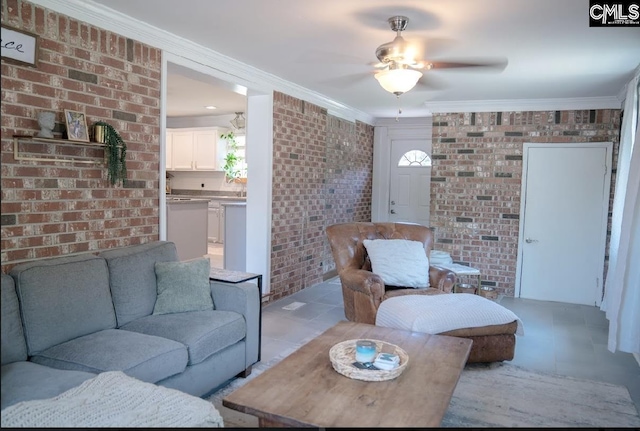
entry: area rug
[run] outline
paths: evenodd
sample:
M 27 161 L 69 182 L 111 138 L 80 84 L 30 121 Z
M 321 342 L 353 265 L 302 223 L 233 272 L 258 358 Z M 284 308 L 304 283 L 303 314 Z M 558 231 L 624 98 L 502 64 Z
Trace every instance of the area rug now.
M 527 427 L 532 428 L 565 427 L 635 428 L 640 427 L 640 417 L 626 387 L 527 370 L 507 363 L 470 364 L 465 367 L 454 393 L 448 410 L 442 422 L 441 427 Z M 237 378 L 207 398 L 220 411 L 226 427 L 258 427 L 257 418 L 221 406 L 223 398 L 287 356 L 290 351 L 278 357 L 257 365 L 249 378 Z

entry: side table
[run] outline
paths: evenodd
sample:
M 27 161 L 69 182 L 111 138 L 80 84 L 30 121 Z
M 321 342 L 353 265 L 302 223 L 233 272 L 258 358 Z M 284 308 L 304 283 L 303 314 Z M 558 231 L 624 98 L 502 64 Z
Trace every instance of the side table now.
M 258 356 L 258 363 L 261 359 L 261 342 L 262 320 L 262 276 L 261 274 L 248 273 L 217 268 L 211 268 L 209 278 L 210 281 L 214 281 L 233 284 L 237 284 L 255 279 L 257 279 L 259 316 L 259 327 Z
M 476 293 L 479 294 L 481 286 L 481 273 L 479 269 L 464 265 L 452 263 L 448 264 L 439 264 L 440 267 L 450 270 L 456 274 L 456 276 L 477 276 L 477 289 Z

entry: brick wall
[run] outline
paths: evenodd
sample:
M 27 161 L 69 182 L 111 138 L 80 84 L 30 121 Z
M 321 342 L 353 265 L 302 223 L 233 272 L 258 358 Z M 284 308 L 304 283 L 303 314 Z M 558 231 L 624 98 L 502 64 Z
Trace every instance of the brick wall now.
M 272 250 L 271 263 L 271 300 L 275 300 L 320 282 L 333 264 L 324 229 L 330 224 L 338 222 L 370 220 L 373 141 L 373 127 L 359 122 L 353 123 L 328 115 L 325 109 L 281 93 L 274 93 L 274 122 Z
M 466 264 L 480 269 L 484 285 L 495 286 L 498 291 L 508 296 L 514 296 L 519 225 L 523 146 L 524 142 L 597 142 L 610 141 L 614 143 L 610 203 L 613 198 L 620 124 L 620 110 L 581 110 L 575 111 L 502 112 L 482 113 L 450 113 L 433 115 L 433 165 L 431 182 L 431 225 L 435 231 L 436 241 L 435 248 L 449 252 L 455 262 Z
M 159 141 L 161 52 L 154 48 L 20 0 L 2 1 L 2 23 L 40 36 L 37 68 L 18 65 L 2 60 L 1 150 L 2 170 L 1 230 L 2 269 L 5 273 L 18 262 L 35 259 L 90 251 L 94 252 L 113 247 L 142 243 L 158 239 Z M 65 108 L 85 113 L 88 125 L 100 120 L 113 124 L 127 144 L 128 183 L 126 187 L 109 185 L 105 165 L 42 161 L 16 161 L 13 154 L 13 135 L 34 135 L 39 129 L 36 118 L 39 111 L 55 111 L 57 124 L 55 131 L 63 131 Z M 60 146 L 45 145 L 32 149 L 36 152 L 59 152 Z

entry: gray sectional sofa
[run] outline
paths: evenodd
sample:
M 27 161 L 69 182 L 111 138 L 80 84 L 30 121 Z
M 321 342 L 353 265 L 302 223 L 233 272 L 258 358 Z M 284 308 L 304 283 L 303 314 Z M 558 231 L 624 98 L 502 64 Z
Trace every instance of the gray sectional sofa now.
M 255 285 L 247 283 L 236 284 L 210 283 L 214 309 L 210 310 L 153 315 L 156 293 L 155 262 L 178 261 L 175 245 L 171 242 L 159 241 L 151 243 L 109 250 L 96 255 L 88 254 L 45 259 L 17 265 L 8 274 L 2 274 L 1 321 L 1 408 L 26 400 L 53 397 L 104 371 L 121 371 L 140 380 L 180 390 L 201 397 L 236 375 L 247 375 L 258 358 L 260 298 Z

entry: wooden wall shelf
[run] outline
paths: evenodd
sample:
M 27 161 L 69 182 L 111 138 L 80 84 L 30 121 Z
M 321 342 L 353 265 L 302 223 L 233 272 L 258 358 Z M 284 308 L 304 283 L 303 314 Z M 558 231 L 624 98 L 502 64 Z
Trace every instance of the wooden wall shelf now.
M 78 146 L 98 148 L 104 149 L 107 145 L 103 143 L 93 142 L 74 141 L 66 139 L 48 138 L 44 138 L 22 135 L 13 135 L 14 151 L 14 156 L 15 160 L 37 161 L 47 161 L 66 162 L 92 164 L 101 164 L 105 163 L 105 153 L 98 157 L 89 155 L 62 155 L 37 153 L 37 155 L 27 155 L 23 150 L 21 153 L 21 145 L 30 144 L 52 144 L 68 146 Z

